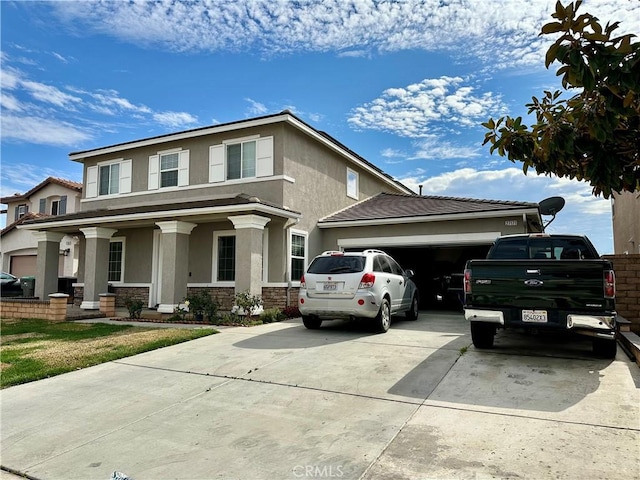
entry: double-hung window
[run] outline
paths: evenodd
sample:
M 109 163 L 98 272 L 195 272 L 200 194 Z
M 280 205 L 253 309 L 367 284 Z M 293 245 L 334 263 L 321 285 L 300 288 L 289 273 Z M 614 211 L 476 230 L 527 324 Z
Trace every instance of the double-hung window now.
M 265 177 L 270 177 L 274 175 L 274 136 L 261 137 L 253 136 L 226 140 L 219 144 L 209 146 L 209 182 L 242 181 L 248 179 L 255 179 Z
M 296 231 L 291 231 L 290 242 L 290 263 L 291 281 L 298 282 L 304 273 L 306 263 L 307 241 L 307 236 L 306 232 Z
M 101 196 L 131 193 L 132 160 L 117 159 L 102 163 L 87 168 L 86 175 L 86 198 L 92 198 Z M 58 208 L 62 208 L 62 203 Z
M 122 282 L 124 279 L 124 239 L 119 239 L 115 238 L 110 241 L 109 249 L 108 268 L 108 282 Z
M 178 179 L 179 157 L 179 153 L 169 153 L 167 154 L 160 155 L 160 187 L 178 186 Z

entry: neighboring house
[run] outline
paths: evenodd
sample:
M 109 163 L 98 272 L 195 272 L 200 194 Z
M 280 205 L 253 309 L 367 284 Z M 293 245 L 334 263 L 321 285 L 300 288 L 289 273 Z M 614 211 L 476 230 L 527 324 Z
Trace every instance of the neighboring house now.
M 36 294 L 41 297 L 55 291 L 51 257 L 57 254 L 59 235 L 79 236 L 80 256 L 76 298 L 82 297 L 81 308 L 97 309 L 100 295 L 110 289 L 120 297 L 138 297 L 161 312 L 171 313 L 187 294 L 188 289 L 207 289 L 227 306 L 235 293 L 246 291 L 263 296 L 266 307 L 295 304 L 300 277 L 310 260 L 323 250 L 375 246 L 405 250 L 404 257 L 420 264 L 424 276 L 433 275 L 432 261 L 453 261 L 458 266 L 462 257 L 485 251 L 497 235 L 541 230 L 537 204 L 416 196 L 406 187 L 325 133 L 317 130 L 287 111 L 276 114 L 123 143 L 69 154 L 71 160 L 84 164 L 84 191 L 80 211 L 57 218 L 35 218 L 23 223 L 19 228 L 40 232 L 39 254 L 44 255 L 36 283 Z
M 612 207 L 614 250 L 614 254 L 640 254 L 640 191 L 634 192 L 624 192 L 620 194 L 614 193 L 612 199 Z
M 6 226 L 0 233 L 0 250 L 2 271 L 9 272 L 18 277 L 27 276 L 35 276 L 37 271 L 38 238 L 31 231 L 18 229 L 18 226 L 30 220 L 56 217 L 76 212 L 80 207 L 82 184 L 68 180 L 50 177 L 25 193 L 0 198 L 0 203 L 8 205 L 6 210 L 7 216 Z M 78 259 L 76 247 L 78 239 L 73 235 L 65 235 L 59 240 L 57 262 L 58 267 L 57 276 L 62 277 L 77 277 Z

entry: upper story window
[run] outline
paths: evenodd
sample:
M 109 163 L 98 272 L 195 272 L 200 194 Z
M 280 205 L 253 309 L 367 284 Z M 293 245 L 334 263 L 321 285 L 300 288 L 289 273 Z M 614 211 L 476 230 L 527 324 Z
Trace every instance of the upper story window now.
M 189 166 L 190 150 L 172 149 L 171 150 L 161 151 L 157 154 L 149 157 L 148 186 L 148 190 L 185 186 L 189 185 Z
M 62 215 L 66 215 L 67 205 L 67 198 L 66 194 L 65 196 L 54 196 L 40 199 L 39 204 L 39 213 L 45 214 L 48 213 L 53 216 Z
M 16 221 L 28 213 L 28 205 L 24 204 L 21 204 L 15 207 L 15 216 L 14 220 Z
M 86 192 L 85 197 L 90 198 L 127 193 L 131 192 L 131 177 L 132 173 L 131 160 L 119 159 L 105 162 L 101 162 L 95 166 L 88 167 L 86 171 Z
M 347 196 L 354 199 L 358 200 L 359 180 L 358 173 L 351 169 L 347 168 L 347 175 L 346 179 L 347 191 Z
M 274 150 L 273 137 L 266 137 L 252 136 L 225 141 L 220 144 L 211 146 L 209 152 L 209 183 L 221 182 L 273 176 L 274 172 Z

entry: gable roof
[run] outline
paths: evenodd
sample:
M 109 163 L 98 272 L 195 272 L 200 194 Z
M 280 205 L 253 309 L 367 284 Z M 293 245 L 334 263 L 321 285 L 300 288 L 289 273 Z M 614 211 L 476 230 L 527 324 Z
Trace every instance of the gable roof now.
M 5 204 L 27 199 L 38 191 L 50 184 L 56 184 L 81 193 L 83 187 L 82 183 L 55 177 L 49 177 L 25 193 L 21 194 L 17 193 L 11 196 L 4 197 L 0 198 L 0 202 Z
M 7 233 L 15 229 L 19 225 L 28 221 L 39 219 L 52 217 L 51 215 L 34 212 L 27 212 L 27 213 L 0 231 L 0 236 L 4 236 Z
M 427 196 L 380 193 L 322 219 L 318 222 L 320 227 L 345 226 L 356 224 L 375 224 L 379 222 L 389 223 L 391 219 L 396 219 L 405 223 L 410 220 L 423 221 L 431 217 L 442 219 L 448 216 L 459 217 L 463 215 L 490 216 L 506 213 L 513 215 L 515 211 L 522 213 L 538 214 L 538 203 L 503 201 L 437 196 Z
M 346 159 L 381 179 L 386 183 L 393 186 L 394 190 L 398 190 L 408 194 L 413 193 L 410 189 L 376 166 L 345 146 L 334 138 L 326 133 L 316 129 L 296 116 L 288 110 L 278 113 L 215 125 L 203 127 L 126 142 L 104 147 L 70 153 L 69 158 L 73 161 L 81 162 L 88 158 L 100 155 L 115 154 L 126 150 L 180 140 L 221 133 L 252 127 L 261 126 L 282 122 L 288 123 L 322 144 L 326 146 Z

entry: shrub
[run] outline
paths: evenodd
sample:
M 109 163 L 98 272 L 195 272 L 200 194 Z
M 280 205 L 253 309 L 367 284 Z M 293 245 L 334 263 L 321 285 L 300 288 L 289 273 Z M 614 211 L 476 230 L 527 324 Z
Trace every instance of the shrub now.
M 188 306 L 189 311 L 194 318 L 199 317 L 205 318 L 210 321 L 216 320 L 219 306 L 215 299 L 212 298 L 209 292 L 203 290 L 187 296 L 184 303 Z
M 129 318 L 133 319 L 137 319 L 141 318 L 141 315 L 143 307 L 143 303 L 141 300 L 128 297 L 123 301 L 129 313 Z
M 235 295 L 234 303 L 235 303 L 232 313 L 243 316 L 251 317 L 252 316 L 260 313 L 262 309 L 263 303 L 262 299 L 260 295 L 251 295 L 248 290 Z
M 279 322 L 287 318 L 278 308 L 273 308 L 266 310 L 260 314 L 260 320 L 264 323 L 268 323 Z

